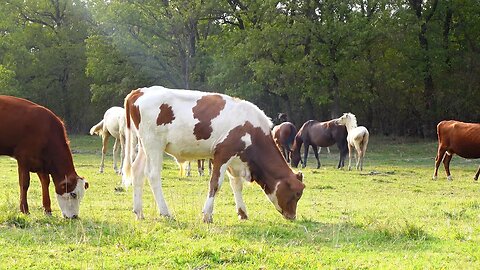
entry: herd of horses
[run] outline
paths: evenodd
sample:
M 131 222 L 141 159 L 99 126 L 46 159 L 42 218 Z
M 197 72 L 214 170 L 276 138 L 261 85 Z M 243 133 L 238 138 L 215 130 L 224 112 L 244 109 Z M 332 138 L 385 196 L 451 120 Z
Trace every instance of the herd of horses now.
M 241 191 L 243 181 L 258 183 L 278 211 L 287 219 L 295 219 L 297 202 L 302 195 L 304 187 L 302 174 L 293 172 L 292 167 L 306 167 L 310 147 L 317 161 L 316 168 L 320 168 L 319 149 L 336 144 L 339 150 L 339 160 L 337 168 L 344 168 L 347 153 L 349 157 L 348 169 L 352 170 L 352 157 L 356 157 L 356 170 L 363 170 L 363 163 L 369 140 L 369 131 L 363 126 L 358 126 L 356 116 L 351 113 L 344 113 L 341 117 L 322 122 L 308 119 L 298 130 L 283 112 L 277 118 L 281 123 L 273 127 L 269 118 L 253 104 L 221 94 L 187 90 L 178 90 L 158 87 L 133 90 L 125 99 L 125 107 L 112 107 L 106 111 L 102 120 L 91 128 L 90 135 L 98 134 L 102 139 L 102 154 L 99 172 L 103 172 L 109 138 L 115 138 L 113 153 L 113 170 L 122 176 L 122 183 L 127 186 L 132 183 L 134 187 L 134 211 L 138 218 L 143 218 L 141 197 L 144 178 L 149 180 L 161 215 L 170 216 L 161 188 L 161 172 L 164 152 L 174 157 L 180 167 L 180 173 L 190 173 L 190 161 L 196 160 L 199 174 L 203 176 L 205 163 L 208 159 L 210 187 L 203 211 L 205 222 L 211 222 L 215 195 L 222 183 L 224 175 L 228 175 L 234 194 L 238 217 L 242 219 L 248 218 Z M 4 120 L 0 122 L 0 154 L 16 158 L 18 165 L 20 192 L 20 211 L 28 214 L 27 193 L 30 181 L 29 172 L 37 173 L 42 185 L 43 206 L 46 214 L 51 214 L 50 200 L 48 190 L 51 176 L 54 183 L 58 201 L 63 215 L 68 218 L 77 218 L 79 211 L 79 204 L 88 186 L 87 181 L 76 174 L 64 125 L 60 119 L 47 108 L 26 100 L 14 97 L 0 96 L 0 114 Z M 480 124 L 449 120 L 440 122 L 437 126 L 438 145 L 433 178 L 437 178 L 439 165 L 443 162 L 448 180 L 452 180 L 449 165 L 454 154 L 470 159 L 480 158 Z M 240 112 L 239 117 L 233 119 L 228 115 Z M 480 166 L 473 177 L 477 180 L 480 173 Z M 300 153 L 303 145 L 303 159 Z

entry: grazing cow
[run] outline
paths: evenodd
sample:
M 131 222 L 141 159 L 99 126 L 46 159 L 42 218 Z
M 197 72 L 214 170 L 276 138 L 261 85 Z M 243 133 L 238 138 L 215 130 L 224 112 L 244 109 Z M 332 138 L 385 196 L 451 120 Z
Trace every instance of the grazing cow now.
M 438 144 L 438 148 L 435 165 L 435 169 L 433 179 L 437 178 L 438 169 L 441 161 L 443 161 L 448 180 L 452 180 L 449 167 L 450 162 L 454 154 L 456 154 L 464 158 L 471 159 L 475 159 L 480 158 L 480 123 L 467 123 L 451 120 L 449 121 L 441 121 L 437 126 Z M 480 172 L 480 165 L 474 177 L 474 180 L 478 180 Z
M 126 138 L 128 142 L 133 132 L 138 135 L 139 145 L 138 155 L 134 161 L 128 158 L 124 161 L 123 174 L 125 184 L 133 182 L 134 204 L 133 209 L 138 219 L 143 218 L 142 207 L 143 180 L 145 176 L 149 179 L 160 214 L 165 217 L 171 215 L 163 196 L 161 181 L 161 174 L 164 152 L 175 157 L 178 162 L 207 158 L 212 158 L 213 167 L 208 195 L 203 210 L 203 222 L 211 222 L 215 196 L 221 186 L 227 169 L 234 195 L 238 215 L 240 219 L 247 219 L 246 209 L 242 196 L 242 181 L 253 181 L 259 184 L 279 212 L 287 219 L 296 219 L 297 202 L 302 195 L 304 185 L 301 181 L 303 177 L 301 173 L 296 174 L 291 170 L 275 144 L 270 131 L 272 123 L 261 110 L 251 103 L 221 94 L 187 90 L 176 90 L 156 86 L 134 90 L 124 99 L 127 119 Z M 125 155 L 129 158 L 130 144 L 127 142 Z
M 363 170 L 363 162 L 364 158 L 367 148 L 369 140 L 369 133 L 367 129 L 363 126 L 357 126 L 357 120 L 355 115 L 351 113 L 344 113 L 337 121 L 338 124 L 345 125 L 348 133 L 347 140 L 348 144 L 349 156 L 349 162 L 348 169 L 351 170 L 351 164 L 353 149 L 357 150 L 356 151 L 356 160 L 357 158 L 356 167 L 357 170 Z
M 51 203 L 48 190 L 51 176 L 54 184 L 58 202 L 64 216 L 68 218 L 76 218 L 79 214 L 79 205 L 89 184 L 82 177 L 78 176 L 75 170 L 71 153 L 64 126 L 62 122 L 56 115 L 46 108 L 24 99 L 8 96 L 0 96 L 0 155 L 11 156 L 17 160 L 19 177 L 20 193 L 20 208 L 21 212 L 28 214 L 27 192 L 30 184 L 30 172 L 36 172 L 41 182 L 44 211 L 47 215 L 51 215 Z
M 296 127 L 291 123 L 289 122 L 284 122 L 280 124 L 275 126 L 272 130 L 273 137 L 275 141 L 275 142 L 282 153 L 287 162 L 290 162 L 290 156 L 291 150 L 290 146 L 293 142 L 295 138 L 297 131 Z
M 102 139 L 102 154 L 100 167 L 99 172 L 103 174 L 104 168 L 104 161 L 107 150 L 109 137 L 111 136 L 115 138 L 113 150 L 113 166 L 115 172 L 120 174 L 122 170 L 117 167 L 117 157 L 119 154 L 119 146 L 120 148 L 120 162 L 121 160 L 120 168 L 122 167 L 124 155 L 125 134 L 125 109 L 120 107 L 111 107 L 106 111 L 102 120 L 97 124 L 93 126 L 90 130 L 91 135 L 98 134 Z

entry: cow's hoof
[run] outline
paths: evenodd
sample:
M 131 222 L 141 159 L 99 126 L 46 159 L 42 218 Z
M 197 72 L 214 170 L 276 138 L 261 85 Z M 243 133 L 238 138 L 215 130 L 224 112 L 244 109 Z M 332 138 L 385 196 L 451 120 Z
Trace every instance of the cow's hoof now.
M 432 178 L 432 180 L 437 180 L 437 176 L 435 174 Z
M 143 212 L 141 211 L 137 211 L 133 210 L 133 213 L 135 213 L 137 222 L 139 220 L 143 220 L 144 218 Z
M 212 215 L 206 214 L 204 214 L 203 217 L 203 222 L 206 223 L 213 223 L 213 219 Z
M 44 211 L 45 216 L 51 217 L 52 215 L 52 211 L 51 210 L 49 211 Z
M 447 177 L 448 182 L 449 181 L 453 181 L 453 177 L 450 175 L 448 176 Z
M 238 212 L 238 218 L 241 220 L 247 220 L 248 218 L 248 217 L 246 213 L 243 209 L 239 208 L 237 214 Z

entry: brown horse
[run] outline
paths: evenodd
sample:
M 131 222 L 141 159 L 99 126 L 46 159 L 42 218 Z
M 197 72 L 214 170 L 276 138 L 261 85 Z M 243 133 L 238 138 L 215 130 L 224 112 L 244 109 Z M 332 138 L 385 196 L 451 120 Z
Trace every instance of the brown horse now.
M 344 167 L 344 161 L 348 153 L 347 136 L 347 131 L 345 126 L 337 124 L 336 119 L 324 122 L 319 122 L 315 120 L 310 120 L 304 123 L 296 135 L 292 148 L 291 161 L 291 166 L 297 167 L 299 162 L 301 161 L 300 153 L 300 149 L 303 143 L 304 145 L 304 158 L 302 161 L 302 167 L 305 168 L 307 163 L 307 159 L 309 147 L 310 145 L 313 149 L 317 161 L 317 169 L 320 168 L 320 162 L 318 154 L 318 147 L 327 147 L 336 144 L 340 152 L 340 159 L 337 168 L 341 168 Z
M 287 162 L 291 162 L 289 157 L 291 152 L 290 146 L 293 142 L 297 131 L 296 127 L 291 123 L 289 122 L 284 122 L 278 125 L 277 125 L 272 129 L 272 133 L 274 140 Z

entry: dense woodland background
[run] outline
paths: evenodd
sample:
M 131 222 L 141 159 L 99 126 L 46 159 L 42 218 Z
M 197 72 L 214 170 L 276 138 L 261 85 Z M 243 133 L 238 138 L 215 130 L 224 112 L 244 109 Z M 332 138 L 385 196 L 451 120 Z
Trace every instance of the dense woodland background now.
M 349 111 L 356 114 L 360 124 L 367 126 L 375 134 L 434 136 L 436 122 L 446 118 L 480 122 L 480 0 L 323 0 L 319 1 L 226 0 L 4 0 L 0 5 L 0 93 L 24 97 L 50 108 L 64 119 L 70 132 L 84 132 L 101 118 L 105 110 L 114 105 L 122 105 L 126 94 L 139 87 L 155 85 L 220 92 L 252 101 L 273 118 L 280 112 L 287 112 L 291 120 L 299 126 L 307 119 L 327 120 Z

